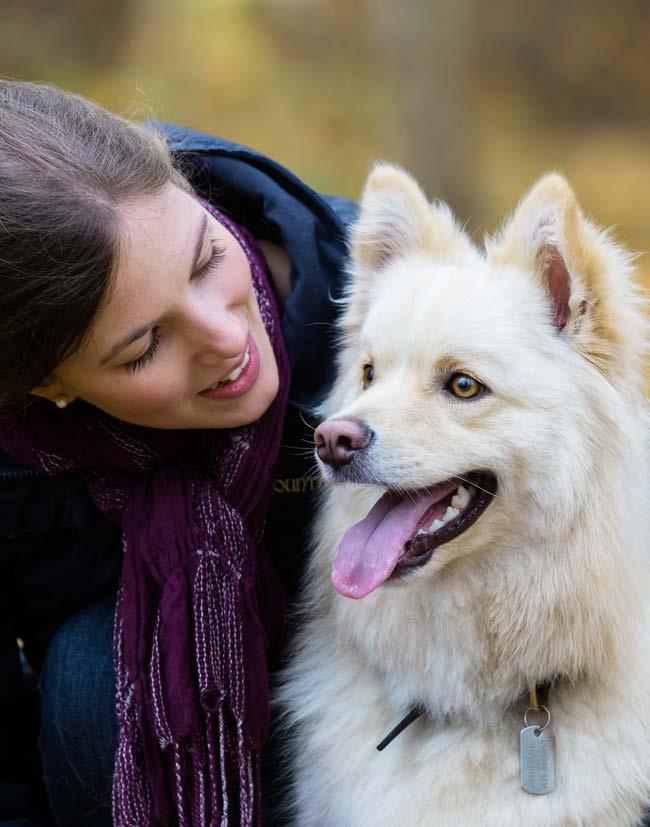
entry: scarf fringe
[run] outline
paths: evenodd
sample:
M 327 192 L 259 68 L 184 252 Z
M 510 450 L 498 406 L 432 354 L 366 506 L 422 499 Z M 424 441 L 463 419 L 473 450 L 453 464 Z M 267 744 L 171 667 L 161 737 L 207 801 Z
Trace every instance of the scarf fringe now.
M 115 827 L 143 827 L 150 823 L 151 811 L 151 798 L 148 784 L 143 771 L 144 765 L 143 747 L 136 705 L 134 684 L 129 682 L 124 655 L 122 611 L 122 588 L 118 592 L 114 633 L 114 659 L 116 675 L 116 711 L 119 730 L 114 772 L 112 796 L 113 819 Z
M 222 572 L 219 566 L 219 552 L 201 549 L 194 584 L 193 610 L 195 629 L 195 651 L 201 702 L 206 714 L 206 733 L 205 744 L 201 744 L 201 785 L 210 791 L 211 806 L 210 826 L 227 827 L 229 816 L 229 786 L 235 779 L 229 779 L 226 770 L 226 748 L 236 748 L 239 783 L 239 826 L 254 827 L 259 810 L 258 789 L 254 776 L 255 754 L 245 742 L 243 727 L 245 704 L 245 680 L 242 667 L 243 657 L 242 619 L 234 609 L 238 604 L 236 591 L 240 588 L 233 570 Z M 234 720 L 235 732 L 230 734 L 227 719 Z M 215 717 L 218 727 L 218 738 L 214 731 Z M 219 750 L 218 763 L 216 752 L 217 743 Z
M 155 735 L 161 750 L 166 752 L 171 766 L 178 827 L 229 827 L 231 806 L 229 792 L 238 791 L 238 827 L 257 827 L 261 822 L 261 808 L 259 798 L 259 761 L 256 752 L 247 745 L 244 733 L 245 687 L 241 665 L 243 657 L 242 621 L 234 609 L 238 584 L 233 574 L 220 572 L 217 552 L 202 551 L 199 556 L 193 591 L 193 616 L 195 628 L 195 654 L 201 703 L 205 713 L 203 731 L 194 734 L 187 745 L 174 740 L 166 713 L 160 653 L 161 610 L 157 613 L 149 667 L 149 677 Z M 116 672 L 116 706 L 119 729 L 113 785 L 113 818 L 115 827 L 146 827 L 151 824 L 151 797 L 147 780 L 143 772 L 142 736 L 138 719 L 134 684 L 129 681 L 124 655 L 123 628 L 121 609 L 122 595 L 120 590 L 117 603 L 114 644 L 114 657 Z M 237 779 L 227 772 L 227 755 L 236 754 Z M 191 812 L 187 808 L 187 801 L 191 801 Z

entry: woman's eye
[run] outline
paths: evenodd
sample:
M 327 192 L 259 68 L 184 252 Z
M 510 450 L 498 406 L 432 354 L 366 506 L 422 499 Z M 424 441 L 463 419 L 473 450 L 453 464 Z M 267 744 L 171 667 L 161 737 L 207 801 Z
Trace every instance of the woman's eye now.
M 375 375 L 373 366 L 370 364 L 365 364 L 363 368 L 362 386 L 364 390 L 373 382 Z
M 458 373 L 451 377 L 447 385 L 447 390 L 455 396 L 462 399 L 470 399 L 475 398 L 486 391 L 486 387 L 472 377 L 466 374 Z
M 205 276 L 209 272 L 215 269 L 222 263 L 225 258 L 226 250 L 224 246 L 220 245 L 213 241 L 212 244 L 210 257 L 204 264 L 193 273 L 192 280 L 200 279 Z
M 143 368 L 146 364 L 152 360 L 158 348 L 160 341 L 160 334 L 157 328 L 153 328 L 152 333 L 152 339 L 147 351 L 135 360 L 131 362 L 125 363 L 124 367 L 126 368 L 129 373 L 134 373 Z

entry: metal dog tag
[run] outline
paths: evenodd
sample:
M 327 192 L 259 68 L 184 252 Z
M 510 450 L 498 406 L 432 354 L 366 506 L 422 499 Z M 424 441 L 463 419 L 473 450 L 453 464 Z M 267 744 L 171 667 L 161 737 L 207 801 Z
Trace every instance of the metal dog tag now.
M 544 795 L 552 792 L 555 787 L 555 765 L 552 733 L 549 728 L 536 726 L 526 726 L 520 733 L 520 783 L 523 790 L 534 795 Z

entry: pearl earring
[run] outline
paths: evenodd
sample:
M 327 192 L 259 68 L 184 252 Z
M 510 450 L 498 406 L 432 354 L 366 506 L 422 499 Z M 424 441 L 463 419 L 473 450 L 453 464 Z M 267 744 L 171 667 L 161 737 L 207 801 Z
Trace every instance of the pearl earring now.
M 65 409 L 70 401 L 63 395 L 62 395 L 57 398 L 55 402 L 56 406 L 60 409 Z

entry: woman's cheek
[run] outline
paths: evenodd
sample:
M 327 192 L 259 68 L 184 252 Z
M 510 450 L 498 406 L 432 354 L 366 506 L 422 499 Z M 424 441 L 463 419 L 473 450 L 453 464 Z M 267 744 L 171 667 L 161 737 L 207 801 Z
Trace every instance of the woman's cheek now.
M 147 409 L 153 411 L 172 408 L 183 402 L 186 396 L 185 382 L 179 371 L 169 371 L 163 375 L 141 383 L 131 396 L 131 405 L 137 405 L 143 409 Z
M 146 365 L 141 375 L 136 375 L 116 381 L 112 389 L 105 395 L 104 399 L 95 403 L 117 417 L 123 416 L 127 420 L 133 417 L 164 411 L 168 412 L 184 400 L 184 384 L 178 375 L 171 374 L 155 375 L 154 371 L 148 370 Z

